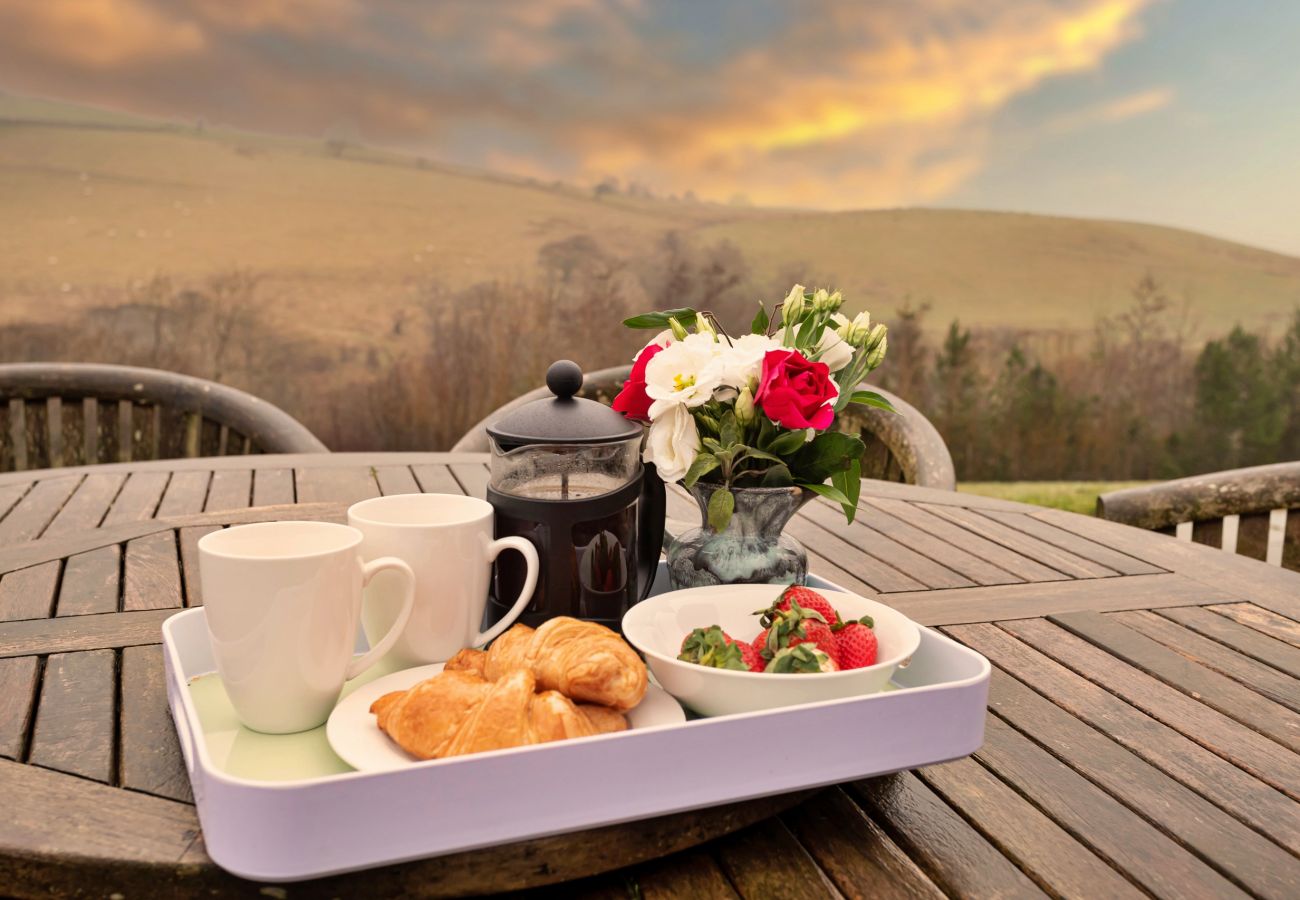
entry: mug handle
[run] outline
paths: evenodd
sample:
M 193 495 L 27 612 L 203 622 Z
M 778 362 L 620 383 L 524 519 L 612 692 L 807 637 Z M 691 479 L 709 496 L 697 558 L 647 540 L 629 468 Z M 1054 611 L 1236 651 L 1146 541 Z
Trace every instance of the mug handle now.
M 492 541 L 487 547 L 488 562 L 493 562 L 503 550 L 510 549 L 516 550 L 524 556 L 527 566 L 525 581 L 520 593 L 513 606 L 504 617 L 487 630 L 479 633 L 470 644 L 475 647 L 481 646 L 497 636 L 514 622 L 531 600 L 537 581 L 539 569 L 539 557 L 533 544 L 525 538 L 518 536 L 509 536 Z
M 396 557 L 382 557 L 362 565 L 362 588 L 368 585 L 375 575 L 384 570 L 396 570 L 404 574 L 406 583 L 403 595 L 402 606 L 394 623 L 385 636 L 366 653 L 350 662 L 345 672 L 345 680 L 352 680 L 374 664 L 389 651 L 405 629 L 413 610 L 415 585 L 415 575 L 408 564 Z

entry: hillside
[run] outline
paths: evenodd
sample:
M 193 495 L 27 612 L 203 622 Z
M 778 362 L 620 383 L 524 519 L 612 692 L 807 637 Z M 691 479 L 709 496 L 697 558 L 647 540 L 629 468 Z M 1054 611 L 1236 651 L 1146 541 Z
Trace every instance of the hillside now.
M 541 246 L 576 234 L 590 234 L 610 253 L 632 258 L 645 253 L 667 230 L 681 230 L 706 243 L 726 239 L 737 244 L 761 284 L 796 270 L 810 282 L 839 284 L 853 300 L 886 318 L 907 297 L 932 303 L 934 328 L 957 316 L 969 324 L 1067 330 L 1089 328 L 1099 315 L 1122 307 L 1135 280 L 1148 270 L 1175 296 L 1188 298 L 1202 334 L 1216 333 L 1239 321 L 1254 328 L 1276 324 L 1300 302 L 1300 260 L 1180 230 L 1128 223 L 956 210 L 904 210 L 836 213 L 748 209 L 608 195 L 455 168 L 366 148 L 346 147 L 337 156 L 321 141 L 272 138 L 189 123 L 170 123 L 0 95 L 0 291 L 3 320 L 59 321 L 135 281 L 163 272 L 181 282 L 242 266 L 261 275 L 273 318 L 317 337 L 353 340 L 407 302 L 421 284 L 434 280 L 453 287 L 491 278 L 529 276 Z

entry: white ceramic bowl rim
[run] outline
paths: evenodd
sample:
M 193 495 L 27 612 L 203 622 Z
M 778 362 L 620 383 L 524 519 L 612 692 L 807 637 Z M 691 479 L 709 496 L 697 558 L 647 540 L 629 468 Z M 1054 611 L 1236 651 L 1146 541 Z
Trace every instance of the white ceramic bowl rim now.
M 919 626 L 892 608 L 884 607 L 911 625 L 912 639 L 908 640 L 905 650 L 870 666 L 819 673 L 767 673 L 708 667 L 702 667 L 712 674 L 741 679 L 774 679 L 807 681 L 808 675 L 815 674 L 826 680 L 836 678 L 857 676 L 887 667 L 896 667 L 911 657 L 919 647 L 920 639 Z M 657 651 L 651 647 L 640 645 L 628 634 L 628 640 L 646 655 L 664 661 L 681 665 L 695 665 L 674 655 L 670 656 Z M 650 601 L 644 601 L 633 606 L 624 617 L 626 635 L 626 621 L 634 616 L 637 609 Z M 842 590 L 818 589 L 819 593 L 832 595 L 839 594 L 858 596 Z M 868 598 L 860 598 L 883 606 L 879 601 L 872 601 Z M 687 590 L 702 590 L 697 587 Z

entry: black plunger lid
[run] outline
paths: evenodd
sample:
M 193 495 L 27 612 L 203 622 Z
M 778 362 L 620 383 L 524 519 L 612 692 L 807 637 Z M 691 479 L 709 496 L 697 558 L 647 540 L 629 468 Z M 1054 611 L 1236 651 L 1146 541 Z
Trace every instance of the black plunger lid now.
M 642 426 L 599 402 L 573 396 L 583 387 L 583 373 L 577 364 L 568 360 L 561 360 L 551 364 L 546 377 L 547 388 L 556 396 L 529 402 L 485 427 L 488 434 L 500 447 L 510 449 L 529 444 L 593 444 L 627 440 L 641 435 Z

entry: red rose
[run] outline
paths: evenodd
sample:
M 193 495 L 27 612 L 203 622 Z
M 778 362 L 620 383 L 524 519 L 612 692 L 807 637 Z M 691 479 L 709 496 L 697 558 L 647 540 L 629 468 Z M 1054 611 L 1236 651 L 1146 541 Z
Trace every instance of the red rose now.
M 649 407 L 653 402 L 646 392 L 645 372 L 649 361 L 665 347 L 652 343 L 643 348 L 636 358 L 628 379 L 624 384 L 622 389 L 612 402 L 612 408 L 621 413 L 627 418 L 645 422 L 649 421 Z
M 796 350 L 770 350 L 764 356 L 760 384 L 755 400 L 765 414 L 779 426 L 789 429 L 813 428 L 821 431 L 829 427 L 834 419 L 833 401 L 838 397 L 838 389 L 831 379 L 828 366 L 820 362 L 811 362 Z

